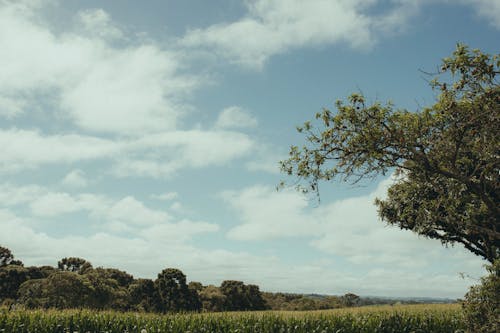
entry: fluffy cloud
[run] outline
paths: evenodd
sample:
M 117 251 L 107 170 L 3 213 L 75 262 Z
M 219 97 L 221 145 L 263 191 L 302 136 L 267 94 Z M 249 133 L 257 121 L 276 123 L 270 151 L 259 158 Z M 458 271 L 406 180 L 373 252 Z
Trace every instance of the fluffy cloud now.
M 66 175 L 62 181 L 62 184 L 69 187 L 78 188 L 82 188 L 87 186 L 88 182 L 85 176 L 85 172 L 81 170 L 77 169 L 70 171 L 67 175 Z
M 298 48 L 313 47 L 342 43 L 347 44 L 356 49 L 370 49 L 381 37 L 404 31 L 412 19 L 416 17 L 422 8 L 433 10 L 429 7 L 436 3 L 448 3 L 455 6 L 458 1 L 440 0 L 396 0 L 383 5 L 381 0 L 311 0 L 307 1 L 295 0 L 255 0 L 246 2 L 247 14 L 235 22 L 215 24 L 206 28 L 193 29 L 187 32 L 182 41 L 182 46 L 208 48 L 216 51 L 218 55 L 245 66 L 260 69 L 270 57 Z M 459 3 L 472 6 L 480 16 L 485 18 L 495 27 L 500 29 L 500 3 L 496 0 L 460 0 Z M 385 8 L 374 15 L 376 6 Z
M 265 186 L 254 186 L 238 191 L 223 192 L 223 199 L 236 211 L 241 223 L 230 229 L 227 234 L 230 239 L 259 241 L 269 239 L 280 239 L 294 237 L 305 237 L 311 240 L 309 245 L 323 253 L 344 258 L 353 264 L 370 266 L 376 264 L 380 267 L 397 267 L 403 269 L 429 266 L 437 257 L 446 262 L 450 257 L 456 263 L 469 267 L 476 265 L 481 261 L 459 245 L 452 249 L 446 249 L 438 241 L 421 238 L 410 232 L 386 226 L 378 219 L 376 209 L 373 202 L 376 197 L 383 197 L 392 179 L 384 181 L 369 195 L 344 199 L 325 204 L 324 202 L 317 208 L 308 208 L 308 201 L 299 193 L 292 191 L 277 192 L 273 188 Z
M 122 149 L 120 144 L 107 139 L 103 139 L 95 137 L 75 134 L 45 135 L 37 131 L 29 130 L 14 129 L 0 130 L 0 146 L 2 146 L 2 153 L 0 157 L 0 170 L 7 171 L 16 171 L 21 169 L 37 167 L 44 164 L 55 163 L 72 163 L 77 161 L 81 161 L 112 157 Z
M 94 160 L 106 160 L 115 163 L 111 173 L 120 177 L 127 176 L 143 176 L 162 177 L 169 176 L 182 168 L 199 168 L 214 165 L 223 165 L 232 160 L 246 155 L 253 150 L 255 143 L 250 137 L 242 133 L 225 131 L 203 131 L 199 130 L 183 131 L 174 131 L 163 133 L 147 135 L 137 138 L 111 140 L 97 137 L 75 134 L 47 135 L 31 130 L 14 129 L 0 130 L 0 145 L 4 147 L 0 159 L 0 171 L 17 171 L 25 169 L 34 168 L 47 164 L 58 164 L 62 163 L 71 164 L 76 162 Z M 80 175 L 69 174 L 73 181 Z
M 143 225 L 158 224 L 169 221 L 170 217 L 166 212 L 153 210 L 148 208 L 141 202 L 130 196 L 128 196 L 113 204 L 107 213 L 107 218 L 113 221 L 124 222 L 128 225 L 132 224 L 135 225 Z
M 258 123 L 256 118 L 241 108 L 236 106 L 230 106 L 232 107 L 225 108 L 219 115 L 215 125 L 217 129 L 218 128 L 226 129 L 237 128 L 247 128 L 256 127 Z
M 148 135 L 134 141 L 128 148 L 128 153 L 122 155 L 113 168 L 113 172 L 117 177 L 134 176 L 167 177 L 184 168 L 199 168 L 209 166 L 218 166 L 226 164 L 230 161 L 244 156 L 250 153 L 254 148 L 255 143 L 250 137 L 242 133 L 226 131 L 211 131 L 192 130 L 188 131 L 177 131 Z
M 78 15 L 79 22 L 82 24 L 84 29 L 92 35 L 96 35 L 102 38 L 107 39 L 120 39 L 124 37 L 123 33 L 114 23 L 108 13 L 101 9 L 90 9 L 80 12 Z
M 132 196 L 119 199 L 82 193 L 74 195 L 62 192 L 54 192 L 36 185 L 18 186 L 3 183 L 0 187 L 0 244 L 13 250 L 14 254 L 28 265 L 54 264 L 60 257 L 73 256 L 86 258 L 94 264 L 125 269 L 139 277 L 153 277 L 165 267 L 177 267 L 183 270 L 191 280 L 217 284 L 226 279 L 236 279 L 260 285 L 263 290 L 341 294 L 348 292 L 392 296 L 408 295 L 425 296 L 460 297 L 472 281 L 459 279 L 458 272 L 465 272 L 477 277 L 481 264 L 479 260 L 457 249 L 452 251 L 444 249 L 438 244 L 404 237 L 402 231 L 392 234 L 373 220 L 365 198 L 352 198 L 319 208 L 313 213 L 307 210 L 307 202 L 294 192 L 276 193 L 271 188 L 256 186 L 240 192 L 225 192 L 223 197 L 237 212 L 245 224 L 230 231 L 229 236 L 239 240 L 303 236 L 325 244 L 311 244 L 322 252 L 335 255 L 324 256 L 318 253 L 317 260 L 289 263 L 276 257 L 272 253 L 265 255 L 253 255 L 243 251 L 201 246 L 194 240 L 220 230 L 219 225 L 203 221 L 178 220 L 168 211 L 152 209 Z M 65 214 L 77 211 L 86 213 L 90 221 L 98 221 L 88 234 L 73 235 L 71 231 L 56 237 L 43 224 L 58 219 L 57 214 Z M 434 261 L 440 265 L 428 268 Z M 385 262 L 380 258 L 396 258 Z M 439 266 L 452 267 L 442 271 Z
M 71 193 L 53 191 L 45 187 L 34 185 L 17 186 L 12 184 L 5 183 L 0 185 L 1 194 L 0 199 L 4 207 L 27 207 L 34 217 L 55 217 L 76 212 L 86 212 L 89 218 L 98 220 L 105 223 L 111 222 L 116 223 L 122 223 L 130 227 L 147 226 L 169 222 L 171 222 L 171 217 L 167 212 L 146 207 L 144 203 L 131 196 L 127 196 L 120 199 L 114 199 L 108 196 L 89 193 L 69 194 Z
M 7 210 L 0 209 L 0 226 L 3 231 L 0 235 L 0 244 L 9 247 L 16 257 L 24 261 L 26 265 L 55 265 L 58 259 L 68 256 L 74 256 L 86 258 L 96 266 L 115 267 L 126 270 L 138 277 L 154 278 L 164 267 L 177 267 L 187 274 L 188 279 L 206 283 L 218 284 L 227 279 L 235 279 L 258 284 L 262 290 L 270 291 L 309 292 L 313 290 L 320 293 L 341 294 L 352 292 L 363 295 L 410 296 L 461 297 L 471 281 L 460 279 L 457 274 L 446 274 L 439 272 L 433 274 L 415 269 L 404 269 L 394 266 L 389 269 L 365 267 L 361 272 L 343 270 L 335 267 L 341 267 L 330 260 L 317 260 L 306 263 L 292 265 L 284 262 L 275 257 L 252 255 L 244 252 L 202 248 L 190 244 L 190 236 L 203 232 L 213 232 L 217 230 L 217 226 L 196 222 L 182 222 L 164 227 L 154 226 L 131 237 L 116 236 L 105 232 L 97 232 L 88 236 L 75 236 L 55 237 L 36 231 L 30 227 L 27 220 L 19 217 Z
M 167 211 L 149 208 L 141 201 L 132 196 L 116 199 L 107 196 L 83 193 L 73 195 L 65 192 L 56 192 L 44 187 L 34 185 L 20 186 L 9 184 L 0 184 L 2 204 L 4 221 L 11 220 L 23 220 L 11 212 L 15 211 L 31 212 L 28 219 L 42 225 L 47 217 L 53 220 L 68 213 L 82 212 L 87 215 L 88 222 L 97 221 L 96 226 L 100 232 L 118 231 L 152 240 L 175 241 L 179 243 L 187 243 L 194 235 L 218 231 L 218 225 L 200 221 L 192 221 L 185 219 L 178 221 Z
M 491 25 L 495 27 L 496 29 L 500 29 L 500 1 L 496 0 L 463 0 L 460 2 L 473 6 L 478 14 L 479 15 L 487 19 Z
M 318 226 L 312 217 L 306 214 L 304 209 L 308 206 L 308 202 L 301 196 L 292 191 L 279 192 L 267 186 L 255 186 L 245 189 L 239 192 L 229 191 L 222 193 L 222 197 L 233 209 L 237 211 L 239 217 L 243 223 L 231 229 L 228 233 L 229 238 L 237 240 L 261 240 L 277 238 L 305 236 L 310 236 L 318 233 Z
M 3 114 L 13 116 L 28 111 L 27 106 L 36 103 L 40 96 L 50 96 L 52 103 L 66 114 L 78 126 L 88 131 L 133 135 L 146 132 L 168 130 L 176 127 L 177 120 L 183 109 L 183 102 L 179 98 L 189 92 L 198 84 L 195 78 L 179 75 L 180 64 L 177 56 L 153 43 L 140 42 L 135 45 L 118 47 L 100 37 L 118 37 L 122 33 L 112 22 L 108 14 L 102 10 L 79 12 L 79 19 L 92 34 L 85 35 L 71 32 L 56 35 L 40 17 L 36 7 L 15 5 L 11 2 L 1 2 L 0 7 L 0 55 L 0 76 L 0 106 Z M 27 103 L 12 103 L 20 99 Z
M 168 201 L 176 199 L 178 197 L 178 193 L 176 192 L 168 192 L 160 194 L 155 194 L 151 195 L 151 198 L 155 199 L 160 200 Z
M 204 29 L 195 29 L 188 32 L 182 41 L 183 45 L 194 47 L 207 47 L 216 49 L 221 55 L 246 66 L 261 68 L 269 57 L 302 47 L 314 47 L 331 44 L 344 43 L 358 49 L 368 49 L 375 43 L 380 33 L 385 33 L 401 27 L 405 25 L 408 17 L 418 5 L 418 1 L 401 1 L 393 2 L 388 10 L 380 15 L 370 15 L 366 12 L 376 4 L 377 0 L 359 0 L 351 1 L 337 0 L 333 1 L 317 0 L 304 1 L 298 0 L 259 0 L 246 2 L 248 14 L 235 22 L 216 24 Z

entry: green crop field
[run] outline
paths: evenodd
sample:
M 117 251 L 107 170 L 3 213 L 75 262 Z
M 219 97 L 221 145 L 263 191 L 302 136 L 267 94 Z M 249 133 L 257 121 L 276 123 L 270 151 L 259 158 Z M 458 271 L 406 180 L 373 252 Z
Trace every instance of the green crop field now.
M 0 310 L 0 332 L 5 333 L 83 333 L 87 332 L 130 333 L 173 332 L 177 333 L 218 332 L 250 333 L 255 332 L 347 333 L 380 332 L 461 332 L 464 325 L 460 304 L 449 305 L 421 305 L 375 306 L 347 309 L 301 312 L 289 312 L 273 311 L 162 315 L 137 313 L 124 313 L 108 311 L 74 310 L 59 311 L 55 310 L 36 310 L 30 311 L 18 310 L 10 311 L 6 309 Z

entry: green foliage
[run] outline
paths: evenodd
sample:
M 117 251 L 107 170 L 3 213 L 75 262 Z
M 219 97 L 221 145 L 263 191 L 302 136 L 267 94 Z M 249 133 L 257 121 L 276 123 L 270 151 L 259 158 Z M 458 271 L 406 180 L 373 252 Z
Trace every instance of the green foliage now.
M 0 267 L 7 266 L 14 258 L 14 257 L 9 249 L 4 247 L 0 246 Z
M 7 299 L 15 299 L 17 295 L 17 291 L 20 285 L 29 279 L 29 270 L 21 266 L 13 265 L 8 265 L 0 268 L 0 301 Z
M 22 262 L 18 260 L 15 260 L 13 255 L 11 251 L 7 248 L 0 246 L 0 267 L 4 267 L 8 265 L 24 266 Z
M 500 260 L 496 260 L 491 266 L 488 266 L 489 275 L 481 279 L 481 284 L 470 288 L 470 291 L 466 294 L 463 306 L 468 332 L 481 333 L 495 333 L 500 332 Z
M 202 289 L 199 293 L 200 300 L 202 304 L 202 309 L 207 312 L 219 312 L 224 310 L 226 302 L 226 297 L 218 287 L 212 285 L 208 285 Z
M 184 311 L 195 311 L 200 309 L 201 305 L 197 293 L 189 289 L 186 283 L 186 277 L 180 270 L 173 268 L 167 268 L 158 274 L 158 278 L 154 282 L 158 299 L 158 309 L 164 312 L 171 311 L 175 312 Z
M 299 190 L 317 192 L 319 182 L 336 178 L 357 182 L 363 179 L 395 172 L 398 178 L 388 191 L 388 199 L 376 201 L 381 218 L 388 223 L 440 241 L 445 244 L 459 242 L 472 252 L 491 262 L 500 257 L 499 205 L 500 165 L 500 88 L 497 77 L 500 72 L 500 56 L 484 54 L 478 50 L 469 50 L 465 45 L 458 45 L 452 56 L 443 60 L 440 77 L 451 78 L 446 82 L 440 82 L 439 77 L 431 82 L 431 86 L 440 92 L 435 104 L 417 112 L 395 109 L 391 103 L 383 104 L 378 102 L 368 105 L 361 94 L 352 94 L 346 103 L 340 101 L 336 102 L 337 113 L 325 109 L 316 115 L 316 119 L 320 124 L 317 129 L 310 121 L 297 129 L 306 135 L 307 144 L 301 148 L 292 145 L 289 159 L 281 162 L 282 171 L 299 179 L 308 181 L 307 185 L 299 184 Z
M 62 259 L 58 262 L 58 266 L 59 270 L 79 273 L 81 274 L 85 273 L 85 271 L 92 268 L 92 264 L 84 259 L 75 257 L 67 257 Z
M 152 312 L 155 310 L 155 306 L 156 302 L 155 297 L 156 296 L 154 282 L 149 279 L 136 279 L 129 285 L 128 289 L 130 297 L 130 306 L 132 310 L 144 312 Z
M 341 304 L 342 304 L 347 307 L 351 307 L 358 306 L 360 305 L 361 299 L 358 295 L 352 293 L 348 293 L 343 296 L 340 299 Z
M 464 328 L 464 321 L 459 306 L 412 306 L 364 308 L 361 310 L 345 311 L 340 310 L 291 313 L 283 312 L 258 312 L 207 314 L 160 315 L 108 312 L 99 312 L 84 310 L 48 311 L 0 311 L 0 333 L 27 333 L 106 332 L 111 333 L 138 332 L 164 332 L 179 333 L 194 332 L 269 333 L 281 332 L 300 333 L 369 333 L 373 332 L 402 333 L 419 332 L 434 333 L 449 333 L 458 332 Z
M 229 311 L 261 310 L 266 308 L 265 302 L 261 294 L 258 286 L 254 285 L 245 285 L 242 281 L 226 280 L 221 283 L 220 290 L 225 297 L 225 301 L 224 310 Z

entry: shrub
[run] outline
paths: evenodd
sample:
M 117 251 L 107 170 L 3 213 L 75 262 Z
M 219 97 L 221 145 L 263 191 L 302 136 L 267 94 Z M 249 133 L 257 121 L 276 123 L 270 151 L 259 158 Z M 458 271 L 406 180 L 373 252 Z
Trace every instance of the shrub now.
M 481 333 L 495 333 L 500 332 L 500 261 L 498 258 L 492 265 L 486 266 L 490 274 L 482 278 L 480 285 L 472 286 L 466 295 L 463 304 L 464 313 L 468 332 Z

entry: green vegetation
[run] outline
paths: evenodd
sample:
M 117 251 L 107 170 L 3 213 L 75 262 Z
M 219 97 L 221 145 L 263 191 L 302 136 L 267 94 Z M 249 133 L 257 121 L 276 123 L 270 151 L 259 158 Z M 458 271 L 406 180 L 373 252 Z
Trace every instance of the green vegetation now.
M 429 84 L 439 93 L 435 104 L 415 112 L 395 108 L 391 102 L 384 105 L 378 102 L 368 105 L 361 94 L 352 94 L 346 102 L 336 101 L 337 113 L 326 109 L 316 114 L 317 126 L 308 121 L 298 131 L 307 135 L 304 147 L 292 146 L 287 160 L 281 162 L 281 169 L 285 173 L 307 181 L 306 185 L 299 184 L 297 188 L 306 193 L 312 191 L 319 195 L 318 186 L 321 181 L 330 181 L 336 178 L 357 182 L 365 178 L 394 173 L 397 177 L 389 188 L 386 199 L 375 200 L 380 217 L 387 223 L 432 239 L 439 239 L 444 245 L 457 243 L 494 265 L 488 277 L 483 278 L 482 285 L 471 288 L 465 299 L 464 308 L 467 314 L 469 332 L 498 332 L 500 325 L 499 299 L 500 217 L 500 85 L 497 77 L 500 73 L 500 53 L 492 56 L 459 44 L 451 57 L 443 59 L 436 77 Z
M 0 310 L 0 333 L 48 333 L 85 332 L 132 333 L 169 332 L 173 333 L 220 332 L 248 333 L 267 332 L 325 333 L 330 332 L 354 333 L 373 332 L 427 332 L 460 332 L 464 327 L 463 315 L 458 305 L 409 305 L 405 306 L 386 306 L 307 312 L 245 312 L 163 315 L 111 312 L 99 312 L 87 310 L 73 310 L 55 311 L 51 310 L 17 311 Z
M 437 78 L 431 81 L 431 86 L 439 95 L 435 104 L 415 112 L 395 108 L 392 103 L 367 105 L 365 97 L 359 94 L 352 94 L 346 103 L 341 101 L 336 102 L 337 113 L 326 109 L 316 115 L 317 125 L 307 122 L 297 130 L 306 135 L 306 144 L 301 148 L 292 145 L 289 159 L 280 163 L 284 173 L 307 181 L 307 185 L 299 185 L 300 190 L 317 192 L 319 181 L 329 181 L 336 178 L 357 182 L 366 177 L 374 177 L 394 172 L 400 177 L 389 187 L 386 200 L 376 200 L 380 217 L 387 223 L 432 239 L 438 239 L 444 244 L 460 243 L 473 253 L 492 263 L 500 257 L 500 119 L 500 86 L 497 76 L 500 72 L 500 54 L 491 56 L 483 53 L 479 50 L 469 50 L 465 45 L 458 45 L 452 56 L 443 60 Z
M 192 281 L 188 283 L 183 271 L 173 268 L 167 268 L 160 272 L 155 280 L 142 278 L 136 279 L 126 272 L 113 268 L 93 267 L 91 263 L 81 258 L 70 257 L 61 259 L 55 267 L 48 266 L 36 267 L 24 267 L 22 261 L 16 260 L 9 249 L 0 247 L 0 260 L 5 263 L 0 267 L 0 303 L 11 308 L 42 309 L 71 309 L 80 308 L 100 310 L 110 310 L 167 313 L 190 312 L 252 311 L 259 310 L 291 310 L 295 311 L 332 309 L 379 304 L 393 304 L 402 300 L 360 297 L 351 293 L 341 296 L 310 295 L 262 292 L 258 286 L 234 280 L 224 280 L 220 286 L 208 285 Z M 423 303 L 410 300 L 403 300 L 407 304 Z
M 59 261 L 56 268 L 50 266 L 34 267 L 25 267 L 21 261 L 15 260 L 10 250 L 0 246 L 0 304 L 12 307 L 65 309 L 84 308 L 90 309 L 172 313 L 173 312 L 222 311 L 244 311 L 269 309 L 257 285 L 247 285 L 240 281 L 224 280 L 219 288 L 213 285 L 205 286 L 198 282 L 187 283 L 186 276 L 179 269 L 167 268 L 160 272 L 155 280 L 147 279 L 136 279 L 126 272 L 113 268 L 94 267 L 85 259 L 72 257 L 64 258 Z
M 500 332 L 500 260 L 496 260 L 494 264 L 487 267 L 490 274 L 481 279 L 481 284 L 476 286 L 471 287 L 470 291 L 466 295 L 463 305 L 468 331 L 476 333 L 496 333 Z
M 165 268 L 155 280 L 138 279 L 119 269 L 96 267 L 82 258 L 64 258 L 54 267 L 24 267 L 21 261 L 15 260 L 10 250 L 0 247 L 0 303 L 10 306 L 0 311 L 0 333 L 135 332 L 345 332 L 498 332 L 500 328 L 500 213 L 499 209 L 500 165 L 500 87 L 496 77 L 500 72 L 500 55 L 491 56 L 459 44 L 452 57 L 444 59 L 439 73 L 450 80 L 446 82 L 431 80 L 431 86 L 440 92 L 436 104 L 417 112 L 395 109 L 391 103 L 366 105 L 364 96 L 353 94 L 346 103 L 337 102 L 337 114 L 326 110 L 316 115 L 321 124 L 318 131 L 309 121 L 297 130 L 307 134 L 307 144 L 301 148 L 293 146 L 288 160 L 282 162 L 282 171 L 308 181 L 300 190 L 318 192 L 318 182 L 338 178 L 358 180 L 394 171 L 398 177 L 390 188 L 386 199 L 376 201 L 381 218 L 388 223 L 447 244 L 460 243 L 492 264 L 489 268 L 490 275 L 482 279 L 482 284 L 471 288 L 461 308 L 457 305 L 430 306 L 367 307 L 351 310 L 296 312 L 195 313 L 202 311 L 240 311 L 272 309 L 309 310 L 359 306 L 367 303 L 354 294 L 318 298 L 278 293 L 261 293 L 258 286 L 232 280 L 223 281 L 220 287 L 193 282 L 187 283 L 186 276 L 176 268 Z M 169 315 L 87 310 L 21 310 L 24 308 L 86 309 L 161 312 Z

